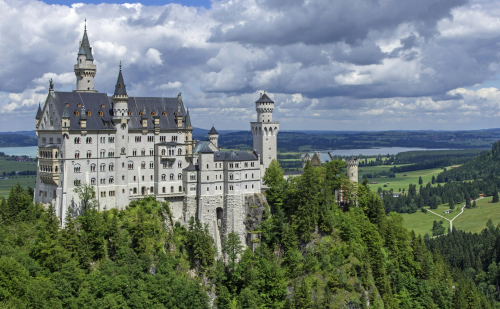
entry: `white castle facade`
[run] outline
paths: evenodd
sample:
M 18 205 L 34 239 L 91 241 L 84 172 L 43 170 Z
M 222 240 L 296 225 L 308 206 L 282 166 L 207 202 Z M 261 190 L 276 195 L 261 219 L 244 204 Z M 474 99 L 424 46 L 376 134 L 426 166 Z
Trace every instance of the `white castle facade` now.
M 38 137 L 38 169 L 36 182 L 35 199 L 37 203 L 53 204 L 62 224 L 69 207 L 79 204 L 79 199 L 74 190 L 80 183 L 93 185 L 100 209 L 125 208 L 131 201 L 153 195 L 157 200 L 169 202 L 175 220 L 185 223 L 192 217 L 207 224 L 220 249 L 220 237 L 214 236 L 234 231 L 245 237 L 245 200 L 261 192 L 262 176 L 272 160 L 277 158 L 277 135 L 279 131 L 279 123 L 272 120 L 274 103 L 265 93 L 256 101 L 257 121 L 251 122 L 254 150 L 252 154 L 242 151 L 219 151 L 218 134 L 214 127 L 209 133 L 208 141 L 195 141 L 192 137 L 192 127 L 189 112 L 185 107 L 181 94 L 173 98 L 149 97 L 128 97 L 120 64 L 114 95 L 110 97 L 94 90 L 94 80 L 96 68 L 86 29 L 85 29 L 74 69 L 77 81 L 75 92 L 55 92 L 52 82 L 44 105 L 39 107 L 36 117 L 36 130 Z

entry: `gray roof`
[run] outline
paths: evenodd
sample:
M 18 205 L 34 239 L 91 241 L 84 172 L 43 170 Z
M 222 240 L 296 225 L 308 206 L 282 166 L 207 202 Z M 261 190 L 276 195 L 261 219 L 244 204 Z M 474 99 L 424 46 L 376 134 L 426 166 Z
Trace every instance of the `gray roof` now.
M 249 153 L 245 151 L 216 151 L 214 154 L 214 161 L 247 161 L 256 160 L 259 158 L 253 153 Z
M 274 101 L 273 101 L 268 97 L 266 93 L 264 93 L 260 99 L 255 102 L 256 103 L 274 103 Z
M 191 165 L 193 164 L 190 165 L 186 168 L 183 170 L 188 171 L 195 171 L 199 170 L 199 165 Z
M 120 64 L 120 68 L 118 77 L 117 82 L 115 86 L 115 90 L 114 95 L 125 96 L 127 96 L 126 87 L 123 77 L 121 67 L 121 61 Z
M 198 153 L 213 153 L 215 152 L 211 149 L 210 148 L 208 144 L 203 144 L 202 148 L 199 151 L 198 149 Z
M 317 153 L 312 152 L 310 153 L 305 153 L 307 154 L 301 157 L 304 158 L 308 158 L 307 156 L 312 159 L 312 158 L 316 153 L 320 159 L 320 160 L 322 164 L 325 163 L 332 161 L 332 159 L 328 153 L 326 152 L 315 152 Z
M 218 134 L 218 133 L 214 127 L 213 125 L 211 129 L 208 133 L 210 135 L 215 134 L 213 135 L 217 134 Z
M 85 49 L 84 49 L 83 45 L 81 45 L 79 50 L 78 55 L 86 55 Z
M 81 48 L 82 46 L 84 50 L 85 51 L 87 60 L 94 60 L 91 52 L 90 45 L 87 34 L 86 27 L 86 25 L 84 31 L 84 32 L 81 44 Z
M 65 104 L 64 109 L 62 114 L 62 118 L 70 118 L 69 111 L 69 106 L 66 106 Z
M 84 106 L 86 111 L 91 111 L 91 116 L 87 118 L 87 122 L 86 126 L 88 130 L 98 130 L 115 129 L 112 123 L 105 125 L 112 116 L 112 109 L 113 105 L 112 98 L 103 93 L 85 92 L 58 92 L 56 91 L 51 94 L 54 99 L 54 103 L 59 115 L 63 115 L 65 103 L 69 103 L 70 130 L 80 130 L 79 118 L 75 114 L 76 110 L 80 111 L 76 104 L 80 103 Z M 129 110 L 133 112 L 129 122 L 129 129 L 142 129 L 140 111 L 146 106 L 149 111 L 155 110 L 159 111 L 160 117 L 159 116 L 160 129 L 178 129 L 174 114 L 177 110 L 179 102 L 178 98 L 140 97 L 129 97 L 128 104 Z M 147 116 L 147 129 L 154 129 L 154 123 L 152 113 L 145 113 Z M 101 110 L 105 111 L 103 117 L 98 115 Z M 166 112 L 166 116 L 161 115 L 164 110 Z M 181 99 L 181 108 L 184 109 Z M 104 104 L 104 108 L 100 107 Z
M 197 141 L 195 146 L 193 150 L 193 154 L 197 154 L 207 143 L 207 145 L 211 143 L 210 141 Z
M 41 119 L 42 115 L 42 112 L 40 104 L 39 103 L 39 107 L 36 115 L 36 119 Z

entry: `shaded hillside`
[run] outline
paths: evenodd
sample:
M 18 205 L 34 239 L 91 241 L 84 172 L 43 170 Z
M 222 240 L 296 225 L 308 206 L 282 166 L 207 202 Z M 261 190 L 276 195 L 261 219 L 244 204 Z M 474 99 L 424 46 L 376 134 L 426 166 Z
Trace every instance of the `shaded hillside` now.
M 11 134 L 3 133 L 5 134 L 0 134 L 0 147 L 16 147 L 33 146 L 37 146 L 37 144 L 38 140 L 36 136 L 32 136 L 17 134 Z

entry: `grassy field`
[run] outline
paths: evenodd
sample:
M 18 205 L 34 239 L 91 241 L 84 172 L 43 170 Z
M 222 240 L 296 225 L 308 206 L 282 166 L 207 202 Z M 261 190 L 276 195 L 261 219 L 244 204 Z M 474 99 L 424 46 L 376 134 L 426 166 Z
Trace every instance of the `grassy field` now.
M 419 177 L 421 176 L 423 180 L 424 185 L 431 181 L 433 175 L 437 177 L 437 175 L 444 170 L 438 168 L 432 169 L 420 170 L 402 173 L 397 173 L 395 178 L 376 178 L 368 179 L 372 182 L 377 182 L 377 184 L 370 184 L 370 188 L 376 191 L 380 187 L 387 191 L 391 189 L 395 192 L 399 192 L 400 187 L 402 189 L 408 190 L 410 184 L 418 184 Z M 390 169 L 390 166 L 376 166 L 378 167 L 361 168 L 363 172 L 358 176 L 361 182 L 364 174 L 368 173 L 372 173 Z M 387 188 L 382 186 L 387 183 Z M 379 170 L 375 169 L 379 168 Z
M 453 221 L 454 228 L 463 230 L 469 232 L 478 232 L 478 233 L 486 227 L 486 222 L 490 219 L 492 220 L 494 225 L 500 224 L 500 203 L 491 203 L 492 197 L 488 197 L 477 201 L 476 202 L 477 207 L 473 209 L 465 209 L 463 214 Z
M 20 183 L 22 187 L 30 187 L 34 189 L 35 187 L 35 181 L 36 177 L 35 175 L 31 175 L 29 176 L 19 176 L 9 177 L 9 179 L 1 179 L 0 182 L 0 196 L 2 196 L 7 197 L 10 190 L 12 186 L 15 186 L 18 182 Z
M 443 220 L 443 226 L 448 230 L 450 226 L 449 221 L 443 219 L 429 212 L 424 213 L 419 210 L 415 213 L 411 214 L 402 214 L 404 221 L 404 226 L 410 230 L 414 230 L 416 234 L 421 234 L 422 236 L 428 233 L 431 237 L 432 235 L 433 220 L 439 221 Z
M 10 161 L 5 157 L 0 157 L 0 175 L 3 171 L 4 172 L 8 173 L 14 171 L 21 171 L 34 170 L 34 172 L 37 168 L 37 163 L 35 162 L 28 162 L 14 161 Z

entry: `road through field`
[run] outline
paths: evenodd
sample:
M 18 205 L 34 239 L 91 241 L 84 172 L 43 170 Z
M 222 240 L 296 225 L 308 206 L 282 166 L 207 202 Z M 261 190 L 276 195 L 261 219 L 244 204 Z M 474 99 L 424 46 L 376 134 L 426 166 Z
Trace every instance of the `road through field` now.
M 453 230 L 453 221 L 463 213 L 466 205 L 464 204 L 461 209 L 461 212 L 458 214 L 453 218 L 451 220 L 437 213 L 432 211 L 433 210 L 427 210 L 430 212 L 450 222 L 450 234 Z M 446 234 L 442 234 L 444 235 L 448 234 L 447 232 Z M 480 198 L 477 200 L 481 199 L 483 198 Z M 439 236 L 441 236 L 440 234 Z

